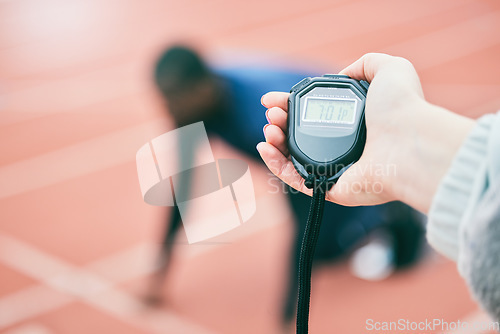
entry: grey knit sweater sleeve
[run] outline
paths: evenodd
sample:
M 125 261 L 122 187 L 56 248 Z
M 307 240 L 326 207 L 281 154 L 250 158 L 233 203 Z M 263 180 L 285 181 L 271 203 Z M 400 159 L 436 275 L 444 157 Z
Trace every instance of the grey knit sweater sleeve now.
M 478 301 L 496 320 L 500 320 L 500 112 L 495 115 L 486 115 L 479 119 L 476 125 L 464 142 L 453 161 L 450 168 L 440 184 L 433 200 L 429 214 L 427 237 L 430 244 L 443 254 L 457 262 L 460 273 L 467 282 L 472 293 Z

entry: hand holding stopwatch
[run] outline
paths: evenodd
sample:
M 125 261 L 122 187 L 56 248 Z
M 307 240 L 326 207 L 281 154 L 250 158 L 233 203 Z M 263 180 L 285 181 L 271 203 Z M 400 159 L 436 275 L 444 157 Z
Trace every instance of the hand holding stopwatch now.
M 322 219 L 326 191 L 338 180 L 344 171 L 361 158 L 366 139 L 366 128 L 364 114 L 365 103 L 368 87 L 368 82 L 355 80 L 343 75 L 325 75 L 321 77 L 305 78 L 291 89 L 288 101 L 288 146 L 292 161 L 298 173 L 306 180 L 305 185 L 309 188 L 313 188 L 313 195 L 311 206 L 302 244 L 299 263 L 299 291 L 297 313 L 297 334 L 304 334 L 308 332 L 309 305 L 310 297 L 312 261 Z

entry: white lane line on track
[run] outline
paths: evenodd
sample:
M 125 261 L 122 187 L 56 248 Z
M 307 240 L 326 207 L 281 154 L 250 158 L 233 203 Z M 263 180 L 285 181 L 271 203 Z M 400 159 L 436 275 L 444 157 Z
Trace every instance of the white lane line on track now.
M 135 160 L 136 153 L 140 146 L 167 130 L 166 120 L 160 119 L 97 137 L 60 149 L 38 156 L 0 167 L 0 199 L 38 189 L 60 182 Z
M 43 313 L 50 312 L 70 303 L 74 299 L 71 297 L 60 293 L 44 285 L 37 285 L 29 287 L 17 292 L 4 296 L 0 300 L 0 329 L 10 326 L 23 320 L 31 318 Z
M 500 44 L 500 34 L 491 34 L 491 31 L 497 31 L 500 27 L 500 11 L 496 11 L 479 16 L 473 18 L 415 38 L 384 48 L 383 52 L 390 54 L 399 55 L 409 58 L 419 71 L 446 64 L 456 59 L 467 56 L 490 47 Z M 445 52 L 435 52 L 434 48 L 439 45 L 441 51 L 445 50 Z M 420 50 L 428 50 L 428 52 L 423 52 Z M 450 38 L 450 36 L 456 36 L 456 38 Z M 417 59 L 412 56 L 418 55 Z
M 24 324 L 6 331 L 4 334 L 50 334 L 55 333 L 46 327 L 40 324 L 36 323 L 27 323 L 29 324 Z
M 82 301 L 134 326 L 156 333 L 163 333 L 167 330 L 187 334 L 210 334 L 209 330 L 205 329 L 174 313 L 163 310 L 145 310 L 141 303 L 129 294 L 116 288 L 119 284 L 146 276 L 155 270 L 154 263 L 159 250 L 159 244 L 147 243 L 138 244 L 122 251 L 112 254 L 81 267 L 77 267 L 5 233 L 0 232 L 0 263 L 37 280 L 42 281 L 42 285 L 27 288 L 9 295 L 0 297 L 0 329 L 30 318 L 53 311 L 77 300 Z M 235 242 L 264 231 L 277 225 L 286 223 L 292 218 L 289 214 L 271 222 L 263 218 L 271 210 L 280 210 L 285 213 L 288 204 L 283 196 L 278 200 L 271 195 L 262 197 L 257 200 L 258 211 L 251 220 L 233 231 L 205 244 L 190 245 L 181 238 L 176 253 L 180 260 L 187 261 L 222 247 L 229 242 Z M 41 301 L 33 304 L 33 300 Z
M 75 301 L 81 301 L 136 327 L 144 329 L 154 333 L 165 333 L 172 330 L 179 333 L 187 333 L 212 334 L 210 331 L 170 311 L 158 310 L 144 312 L 144 308 L 138 300 L 127 293 L 116 288 L 121 281 L 109 281 L 90 271 L 76 267 L 19 240 L 6 234 L 0 233 L 0 262 L 9 267 L 44 283 L 45 284 L 33 286 L 0 298 L 0 329 L 13 325 L 21 321 L 58 309 Z M 129 250 L 124 253 L 134 255 L 137 251 Z M 142 275 L 145 271 L 138 271 L 136 275 Z M 116 255 L 112 258 L 124 259 Z M 130 278 L 130 275 L 122 278 Z

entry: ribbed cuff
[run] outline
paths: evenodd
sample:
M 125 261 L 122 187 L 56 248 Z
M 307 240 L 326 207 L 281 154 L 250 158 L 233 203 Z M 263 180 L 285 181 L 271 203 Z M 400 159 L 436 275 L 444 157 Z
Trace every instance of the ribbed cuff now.
M 427 235 L 428 242 L 438 251 L 452 260 L 457 261 L 459 250 L 459 229 L 464 215 L 474 203 L 471 203 L 471 198 L 474 198 L 474 185 L 485 177 L 487 160 L 489 134 L 495 115 L 486 115 L 479 119 L 476 125 L 470 133 L 457 153 L 449 169 L 440 184 L 432 202 L 428 216 Z

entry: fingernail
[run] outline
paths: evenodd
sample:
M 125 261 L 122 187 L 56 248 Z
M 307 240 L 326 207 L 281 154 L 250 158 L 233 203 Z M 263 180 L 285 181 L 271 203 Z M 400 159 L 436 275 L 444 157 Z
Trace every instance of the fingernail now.
M 261 98 L 261 103 L 264 107 L 265 106 L 264 103 L 264 98 L 267 94 L 268 93 L 264 94 Z
M 260 141 L 256 146 L 256 150 L 260 153 L 259 146 L 261 143 Z
M 263 127 L 263 132 L 265 137 L 266 136 L 265 132 L 266 128 L 271 124 L 267 124 Z
M 266 118 L 268 123 L 270 124 L 271 122 L 268 116 L 269 109 L 267 109 L 265 113 Z

